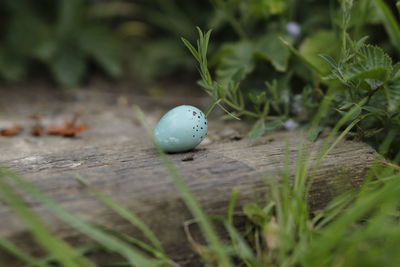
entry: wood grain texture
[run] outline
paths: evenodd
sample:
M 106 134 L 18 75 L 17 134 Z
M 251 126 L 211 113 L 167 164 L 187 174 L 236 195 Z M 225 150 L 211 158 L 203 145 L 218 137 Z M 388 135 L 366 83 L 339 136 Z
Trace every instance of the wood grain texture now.
M 84 150 L 28 157 L 0 163 L 7 166 L 30 181 L 69 210 L 82 217 L 93 222 L 105 225 L 113 229 L 141 237 L 134 228 L 105 207 L 83 186 L 74 178 L 79 175 L 136 213 L 145 221 L 161 240 L 171 257 L 179 261 L 193 254 L 183 231 L 183 223 L 192 218 L 176 190 L 172 180 L 153 148 L 139 148 L 128 142 L 97 148 L 89 148 Z M 239 189 L 238 209 L 251 200 L 263 201 L 267 198 L 267 184 L 264 179 L 278 179 L 284 168 L 285 153 L 289 153 L 289 168 L 292 175 L 295 169 L 299 144 L 304 140 L 298 132 L 291 133 L 286 132 L 273 134 L 253 142 L 246 140 L 209 145 L 193 152 L 193 160 L 185 160 L 187 153 L 170 155 L 170 157 L 192 191 L 209 214 L 225 214 L 232 188 Z M 375 151 L 367 145 L 351 141 L 343 141 L 324 159 L 315 174 L 315 178 L 310 194 L 310 203 L 313 210 L 322 208 L 334 197 L 345 190 L 359 186 L 362 182 L 369 167 L 374 163 Z M 8 208 L 0 204 L 0 235 L 14 241 L 22 247 L 26 246 L 28 238 L 22 225 L 13 217 Z M 78 244 L 88 242 L 84 237 L 61 222 L 37 202 L 30 200 L 28 201 L 45 217 L 51 229 L 64 238 Z M 321 141 L 307 145 L 313 158 L 317 156 Z

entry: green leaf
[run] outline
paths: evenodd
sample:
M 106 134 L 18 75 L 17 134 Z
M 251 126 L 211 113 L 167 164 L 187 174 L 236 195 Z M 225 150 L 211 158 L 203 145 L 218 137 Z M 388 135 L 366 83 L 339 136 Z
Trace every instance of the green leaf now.
M 393 70 L 391 75 L 391 79 L 393 79 L 400 78 L 400 62 L 396 63 L 393 67 Z
M 299 59 L 306 65 L 310 68 L 309 69 L 322 76 L 326 75 L 312 62 L 310 61 L 304 56 L 291 44 L 288 41 L 281 38 L 280 37 L 281 42 L 288 47 L 289 50 Z
M 79 29 L 82 20 L 83 14 L 82 14 L 84 9 L 83 7 L 85 0 L 60 0 L 58 4 L 57 25 L 57 31 L 61 38 L 69 36 Z
M 77 86 L 80 82 L 84 75 L 86 70 L 86 64 L 84 56 L 82 52 L 78 49 L 74 48 L 74 46 L 65 44 L 65 46 L 60 49 L 53 59 L 49 62 L 51 70 L 55 76 L 56 81 L 61 85 L 69 88 Z
M 270 13 L 274 15 L 283 13 L 285 10 L 287 6 L 287 5 L 284 0 L 271 0 L 267 1 L 260 1 L 263 3 L 268 6 L 269 10 Z
M 253 127 L 249 133 L 248 136 L 249 139 L 254 139 L 260 137 L 266 133 L 267 131 L 271 131 L 276 129 L 277 128 L 282 126 L 283 124 L 284 123 L 280 120 L 273 121 L 268 123 L 265 123 L 263 119 L 261 119 L 255 123 Z
M 45 267 L 47 267 L 47 265 L 43 263 L 41 263 L 35 258 L 26 253 L 12 243 L 6 240 L 7 239 L 0 238 L 0 247 L 12 255 L 16 256 L 19 259 L 32 266 Z
M 113 77 L 117 77 L 121 75 L 122 71 L 120 49 L 118 41 L 116 37 L 107 29 L 103 27 L 97 26 L 88 26 L 81 29 L 77 32 L 77 40 L 79 48 L 85 53 L 92 57 L 94 61 L 98 63 L 109 75 Z
M 253 139 L 257 138 L 261 136 L 265 133 L 265 124 L 264 120 L 258 120 L 253 126 L 249 133 L 248 132 L 248 137 L 249 139 Z
M 253 55 L 254 48 L 252 43 L 248 41 L 240 41 L 240 42 L 228 44 L 223 47 L 222 50 L 223 55 L 216 69 L 217 79 L 220 84 L 225 87 L 232 82 L 240 82 L 245 79 L 248 74 L 254 70 L 255 64 L 254 60 Z
M 321 54 L 320 57 L 321 57 L 334 69 L 338 69 L 338 65 L 335 60 L 331 57 L 327 55 Z
M 236 202 L 239 195 L 239 190 L 236 188 L 234 188 L 231 193 L 231 195 L 227 211 L 227 223 L 231 225 L 233 225 L 234 213 Z
M 266 92 L 264 91 L 260 91 L 262 92 L 250 92 L 248 95 L 250 101 L 256 105 L 260 105 L 266 101 Z
M 400 25 L 395 16 L 392 12 L 390 7 L 382 0 L 373 0 L 377 9 L 378 9 L 381 20 L 382 20 L 386 30 L 393 45 L 398 51 L 400 54 Z
M 17 54 L 10 49 L 0 47 L 0 76 L 4 79 L 11 82 L 15 82 L 20 81 L 26 76 L 28 64 L 27 58 L 23 56 Z
M 345 76 L 347 80 L 353 80 L 358 79 L 362 80 L 366 79 L 382 81 L 383 82 L 387 81 L 392 70 L 392 61 L 390 57 L 380 48 L 375 46 L 367 45 L 363 45 L 360 49 L 358 54 L 360 59 L 357 63 L 350 65 L 345 72 Z
M 80 255 L 80 253 L 72 248 L 69 244 L 57 237 L 50 231 L 48 226 L 44 222 L 28 205 L 17 191 L 14 185 L 12 185 L 10 181 L 14 181 L 9 173 L 0 167 L 0 194 L 1 198 L 12 210 L 18 217 L 28 228 L 28 229 L 38 243 L 47 251 L 54 256 L 56 260 L 60 262 L 62 266 L 70 267 L 89 266 L 95 266 L 94 264 L 84 257 Z M 20 259 L 28 260 L 29 258 L 24 257 Z M 9 249 L 13 247 L 8 246 Z M 18 256 L 22 257 L 22 254 Z
M 25 14 L 17 14 L 10 22 L 10 24 L 7 29 L 7 34 L 6 38 L 9 45 L 12 49 L 20 54 L 28 57 L 33 55 L 35 51 L 41 44 L 44 41 L 48 38 L 49 34 L 49 27 L 39 19 L 39 17 L 33 14 L 23 12 Z
M 300 54 L 304 57 L 314 66 L 319 70 L 319 73 L 322 73 L 324 76 L 330 73 L 331 69 L 329 65 L 327 65 L 324 59 L 319 56 L 322 54 L 331 58 L 338 58 L 339 56 L 341 46 L 336 34 L 332 31 L 319 31 L 305 39 L 301 44 L 299 48 Z
M 256 204 L 257 203 L 249 203 L 243 207 L 243 211 L 246 216 L 252 221 L 256 224 L 261 227 L 264 227 L 269 218 L 269 216 L 267 212 Z
M 257 267 L 261 267 L 266 265 L 262 263 L 261 263 L 259 259 L 255 256 L 252 250 L 242 235 L 233 225 L 226 222 L 225 223 L 225 227 L 229 234 L 230 238 L 231 239 L 236 252 L 237 256 L 246 263 L 247 263 L 247 266 Z
M 187 39 L 183 38 L 181 38 L 182 41 L 187 48 L 190 52 L 195 58 L 200 64 L 201 62 L 201 58 L 200 60 L 199 54 L 196 49 Z
M 396 79 L 389 81 L 386 89 L 386 93 L 388 104 L 388 108 L 389 112 L 399 111 L 400 103 L 400 77 L 399 75 Z
M 287 46 L 284 45 L 279 38 L 279 34 L 274 32 L 273 33 L 269 33 L 264 37 L 259 40 L 256 45 L 256 54 L 260 57 L 271 62 L 271 63 L 277 71 L 283 72 L 287 70 L 288 63 L 290 55 L 290 52 Z
M 115 212 L 123 218 L 130 222 L 133 226 L 137 227 L 144 235 L 151 242 L 155 248 L 159 250 L 159 252 L 163 253 L 163 249 L 161 244 L 157 237 L 147 225 L 134 213 L 123 206 L 106 195 L 101 191 L 91 186 L 87 181 L 80 177 L 77 177 L 78 180 L 90 189 L 90 190 L 96 197 L 98 199 Z

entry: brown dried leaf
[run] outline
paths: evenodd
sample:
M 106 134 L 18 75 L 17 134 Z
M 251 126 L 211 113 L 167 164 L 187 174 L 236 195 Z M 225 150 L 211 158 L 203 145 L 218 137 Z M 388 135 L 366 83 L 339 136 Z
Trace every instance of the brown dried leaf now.
M 34 114 L 28 117 L 35 122 L 31 129 L 31 134 L 34 136 L 38 137 L 44 135 L 46 131 L 44 125 L 42 124 L 42 120 L 40 116 L 36 114 Z
M 36 125 L 32 127 L 31 132 L 32 135 L 38 137 L 38 136 L 42 136 L 45 132 L 45 128 L 43 126 L 39 125 Z
M 53 135 L 61 135 L 65 137 L 73 137 L 77 134 L 83 131 L 88 129 L 88 125 L 85 123 L 83 123 L 79 125 L 76 123 L 79 118 L 83 112 L 79 111 L 80 112 L 76 112 L 71 120 L 65 120 L 62 126 L 52 125 L 50 126 L 48 130 L 48 134 Z
M 20 133 L 23 129 L 23 127 L 17 124 L 16 124 L 13 126 L 8 128 L 4 128 L 0 130 L 0 134 L 3 136 L 14 136 Z

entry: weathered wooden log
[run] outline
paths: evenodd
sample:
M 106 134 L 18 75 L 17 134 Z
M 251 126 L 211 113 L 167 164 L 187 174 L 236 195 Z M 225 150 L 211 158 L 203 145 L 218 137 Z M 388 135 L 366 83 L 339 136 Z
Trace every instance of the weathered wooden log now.
M 86 219 L 109 227 L 113 229 L 140 236 L 132 226 L 98 201 L 87 189 L 74 178 L 78 175 L 84 177 L 91 184 L 139 215 L 157 235 L 172 258 L 179 261 L 193 254 L 187 241 L 183 228 L 183 223 L 192 217 L 182 201 L 170 176 L 153 148 L 138 148 L 129 143 L 104 147 L 25 158 L 1 163 L 24 177 L 69 210 Z M 288 151 L 290 160 L 289 169 L 293 176 L 299 144 L 303 139 L 299 133 L 286 133 L 273 134 L 253 142 L 246 140 L 210 145 L 193 152 L 171 155 L 170 157 L 201 204 L 209 214 L 225 214 L 231 191 L 234 187 L 239 190 L 238 209 L 248 202 L 265 197 L 268 185 L 264 182 L 265 176 L 277 179 L 284 168 L 285 155 Z M 310 194 L 310 203 L 313 210 L 322 208 L 334 197 L 345 190 L 359 186 L 362 182 L 369 167 L 374 163 L 375 151 L 366 144 L 350 141 L 343 141 L 325 157 L 317 171 Z M 26 230 L 5 206 L 0 204 L 0 235 L 22 246 L 27 239 Z M 54 232 L 60 236 L 75 243 L 84 242 L 85 238 L 57 219 L 37 202 L 30 200 L 31 204 L 42 214 Z M 316 159 L 321 141 L 309 145 L 312 157 Z M 193 160 L 187 157 L 189 153 L 193 153 Z

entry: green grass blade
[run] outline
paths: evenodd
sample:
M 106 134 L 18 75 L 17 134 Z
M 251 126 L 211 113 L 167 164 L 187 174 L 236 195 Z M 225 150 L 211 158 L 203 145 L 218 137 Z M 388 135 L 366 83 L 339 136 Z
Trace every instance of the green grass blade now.
M 286 45 L 291 52 L 296 56 L 305 64 L 312 70 L 314 71 L 321 76 L 324 76 L 324 73 L 317 67 L 308 60 L 294 47 L 287 41 L 282 38 L 280 38 L 280 39 L 284 45 Z
M 234 210 L 237 199 L 239 194 L 239 190 L 235 188 L 232 191 L 230 201 L 228 206 L 227 215 L 227 222 L 231 225 L 233 225 Z
M 42 267 L 47 266 L 46 264 L 42 263 L 37 259 L 33 257 L 21 250 L 13 244 L 10 242 L 2 238 L 0 238 L 0 247 L 7 251 L 9 253 L 13 255 L 23 261 L 27 264 L 33 266 Z
M 95 266 L 95 265 L 62 240 L 55 236 L 37 214 L 30 208 L 19 194 L 15 190 L 10 182 L 13 177 L 6 172 L 0 167 L 0 190 L 1 198 L 9 205 L 12 210 L 27 227 L 37 242 L 48 252 L 54 256 L 54 258 L 64 266 L 68 267 Z
M 201 230 L 204 236 L 217 258 L 220 265 L 225 267 L 232 266 L 231 261 L 229 257 L 225 252 L 224 247 L 215 230 L 212 224 L 200 205 L 195 198 L 191 192 L 188 186 L 180 175 L 170 159 L 159 147 L 156 147 L 157 150 L 163 163 L 167 169 L 170 175 L 173 179 L 176 187 L 186 205 L 189 209 L 199 224 Z M 145 116 L 139 107 L 135 105 L 135 113 L 141 122 L 150 137 L 151 131 L 146 121 Z
M 134 266 L 148 266 L 150 267 L 158 265 L 155 260 L 149 258 L 143 254 L 143 253 L 124 242 L 100 230 L 76 216 L 75 216 L 32 185 L 17 175 L 3 169 L 1 169 L 3 174 L 4 173 L 11 177 L 23 189 L 48 208 L 53 212 L 61 219 L 77 230 L 87 235 L 101 244 L 110 250 L 118 253 L 127 259 Z M 87 265 L 81 265 L 78 267 L 85 266 Z
M 377 210 L 385 203 L 389 203 L 395 200 L 397 200 L 400 193 L 400 182 L 399 184 L 400 175 L 396 175 L 396 179 L 393 181 L 388 183 L 383 187 L 372 192 L 366 192 L 359 197 L 353 205 L 347 209 L 345 213 L 337 217 L 331 224 L 327 226 L 317 239 L 315 239 L 309 249 L 303 256 L 303 261 L 308 263 L 310 266 L 316 266 L 312 264 L 322 265 L 332 254 L 332 250 L 346 237 L 350 227 L 372 211 Z
M 97 244 L 93 245 L 87 245 L 75 247 L 73 248 L 81 254 L 79 255 L 85 255 L 89 253 L 100 251 L 106 251 L 106 249 L 104 247 Z M 48 256 L 39 259 L 39 265 L 34 265 L 28 264 L 24 267 L 35 267 L 43 265 L 48 266 L 47 264 L 52 265 L 50 264 L 56 261 L 56 260 L 53 255 L 46 255 Z
M 109 197 L 99 190 L 91 186 L 86 180 L 81 177 L 76 177 L 80 182 L 89 188 L 94 195 L 107 206 L 122 217 L 124 218 L 140 230 L 159 252 L 165 254 L 162 246 L 160 242 L 156 236 L 152 231 L 137 215 L 132 212 L 128 210 L 120 204 L 113 200 Z
M 389 7 L 388 6 L 383 0 L 373 0 L 379 12 L 381 20 L 382 20 L 386 30 L 393 45 L 397 50 L 400 54 L 400 27 L 399 23 Z
M 170 262 L 166 255 L 150 246 L 143 242 L 131 236 L 121 232 L 115 231 L 111 229 L 107 228 L 104 228 L 105 231 L 111 233 L 112 235 L 117 237 L 127 242 L 136 246 L 162 260 Z
M 358 116 L 361 112 L 363 106 L 367 103 L 368 99 L 369 98 L 365 97 L 358 103 L 342 116 L 340 120 L 336 124 L 327 137 L 324 141 L 319 157 L 318 157 L 316 166 L 319 167 L 319 163 L 345 136 L 356 124 L 366 117 L 366 115 L 362 116 Z M 336 139 L 332 142 L 335 136 L 340 129 L 342 127 L 354 117 L 356 117 Z
M 226 228 L 232 241 L 236 254 L 247 266 L 252 267 L 260 267 L 265 266 L 259 262 L 255 256 L 251 248 L 250 247 L 241 235 L 235 228 L 235 227 L 228 222 L 226 222 L 225 225 Z

